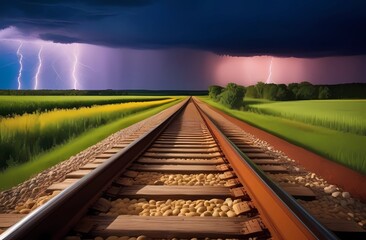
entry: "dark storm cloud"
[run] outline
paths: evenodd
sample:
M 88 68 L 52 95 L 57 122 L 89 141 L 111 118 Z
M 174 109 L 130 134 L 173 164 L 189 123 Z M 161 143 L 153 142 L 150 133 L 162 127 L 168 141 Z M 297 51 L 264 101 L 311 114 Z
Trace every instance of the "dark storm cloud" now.
M 260 55 L 264 54 L 282 56 L 311 57 L 341 55 L 357 55 L 366 54 L 366 1 L 317 0 L 297 1 L 289 0 L 285 1 L 203 0 L 159 0 L 155 1 L 141 0 L 109 1 L 85 0 L 49 1 L 39 0 L 37 1 L 13 1 L 2 4 L 0 12 L 0 28 L 15 26 L 25 33 L 39 36 L 44 39 L 59 42 L 80 42 L 115 47 L 146 48 L 168 48 L 185 47 L 212 51 L 219 54 L 240 55 Z
M 64 35 L 60 35 L 49 33 L 43 33 L 45 34 L 40 34 L 41 39 L 53 41 L 59 43 L 66 43 L 64 44 L 73 43 L 78 43 L 83 41 L 80 39 L 75 38 L 66 36 Z

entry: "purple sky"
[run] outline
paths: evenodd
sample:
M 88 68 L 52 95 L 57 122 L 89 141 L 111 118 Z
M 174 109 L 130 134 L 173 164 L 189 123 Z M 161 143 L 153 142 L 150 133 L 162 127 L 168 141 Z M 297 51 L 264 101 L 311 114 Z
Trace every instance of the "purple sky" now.
M 39 77 L 39 89 L 72 89 L 74 85 L 73 71 L 75 62 L 74 55 L 78 55 L 78 61 L 75 66 L 76 88 L 81 89 L 149 89 L 153 90 L 166 89 L 174 89 L 195 90 L 206 89 L 211 84 L 225 85 L 229 82 L 234 82 L 246 86 L 254 84 L 259 81 L 267 82 L 269 76 L 270 64 L 272 58 L 272 73 L 269 82 L 276 83 L 286 83 L 308 81 L 314 84 L 330 84 L 360 82 L 366 82 L 366 56 L 347 56 L 315 58 L 272 57 L 268 56 L 240 57 L 220 56 L 207 51 L 174 48 L 150 50 L 143 49 L 112 48 L 83 44 L 59 44 L 48 42 L 41 42 L 23 41 L 22 50 L 23 57 L 22 89 L 33 89 L 35 84 L 35 76 L 38 65 L 38 52 L 43 45 L 41 57 L 43 61 Z M 0 75 L 2 79 L 0 87 L 4 89 L 16 89 L 19 64 L 16 52 L 20 42 L 12 41 L 0 41 Z
M 281 83 L 308 81 L 315 84 L 330 84 L 360 82 L 366 82 L 366 2 L 361 0 L 349 1 L 336 0 L 278 1 L 205 0 L 143 0 L 107 1 L 91 0 L 17 1 L 2 2 L 0 13 L 0 89 L 33 89 L 38 78 L 38 89 L 193 89 L 204 89 L 213 84 L 225 85 L 229 82 L 234 82 L 244 85 L 252 85 L 259 81 Z M 20 58 L 23 68 L 20 72 Z

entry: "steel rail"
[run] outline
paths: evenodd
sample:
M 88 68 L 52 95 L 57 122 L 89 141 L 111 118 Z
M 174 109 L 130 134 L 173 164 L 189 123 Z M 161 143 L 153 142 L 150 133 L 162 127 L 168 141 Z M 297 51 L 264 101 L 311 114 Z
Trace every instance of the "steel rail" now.
M 147 149 L 150 145 L 160 134 L 176 117 L 185 107 L 189 103 L 190 97 L 182 102 L 178 110 L 157 126 L 149 131 L 113 156 L 89 174 L 84 177 L 74 184 L 67 188 L 48 202 L 29 214 L 24 218 L 1 235 L 1 239 L 8 240 L 41 239 L 62 239 L 68 232 L 81 218 L 87 212 L 89 207 L 100 197 L 102 193 L 113 181 L 117 177 L 143 152 Z
M 286 193 L 271 180 L 243 153 L 224 135 L 205 112 L 200 108 L 195 99 L 193 100 L 206 124 L 230 163 L 235 173 L 253 201 L 259 212 L 263 221 L 271 234 L 273 239 L 294 239 L 298 240 L 319 239 L 338 239 L 333 233 L 328 230 L 314 218 L 308 214 L 306 210 L 296 202 L 296 200 Z

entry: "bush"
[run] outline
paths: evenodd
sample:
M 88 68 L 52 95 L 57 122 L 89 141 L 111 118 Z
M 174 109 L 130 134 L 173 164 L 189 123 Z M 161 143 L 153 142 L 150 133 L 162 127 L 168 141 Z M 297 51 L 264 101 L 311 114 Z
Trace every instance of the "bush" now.
M 219 98 L 221 93 L 223 89 L 223 87 L 215 85 L 213 85 L 209 87 L 209 96 L 212 100 L 217 101 L 219 101 Z
M 238 109 L 242 107 L 243 105 L 243 99 L 245 95 L 245 88 L 234 83 L 229 83 L 220 95 L 220 103 L 224 105 L 229 108 L 234 109 Z

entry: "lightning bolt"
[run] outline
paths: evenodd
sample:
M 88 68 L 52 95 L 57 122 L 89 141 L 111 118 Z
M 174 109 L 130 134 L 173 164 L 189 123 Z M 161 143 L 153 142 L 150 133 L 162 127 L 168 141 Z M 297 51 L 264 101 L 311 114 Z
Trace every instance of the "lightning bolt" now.
M 21 52 L 21 50 L 23 43 L 21 42 L 18 48 L 16 53 L 17 53 L 18 58 L 19 62 L 19 67 L 20 65 L 17 79 L 18 85 L 18 90 L 22 89 L 21 88 L 21 79 L 22 75 L 23 65 L 22 60 L 23 62 L 23 56 Z
M 38 53 L 38 60 L 39 62 L 35 77 L 35 83 L 34 90 L 37 90 L 38 88 L 39 77 L 42 66 L 42 58 L 41 54 L 43 49 L 43 47 L 42 45 Z
M 269 74 L 267 78 L 266 83 L 270 83 L 271 82 L 272 70 L 273 56 L 270 61 L 269 70 Z
M 76 47 L 74 49 L 74 61 L 72 73 L 73 85 L 73 89 L 77 89 L 78 83 L 78 79 L 76 73 L 79 59 L 78 61 L 78 59 L 79 49 L 77 44 Z

